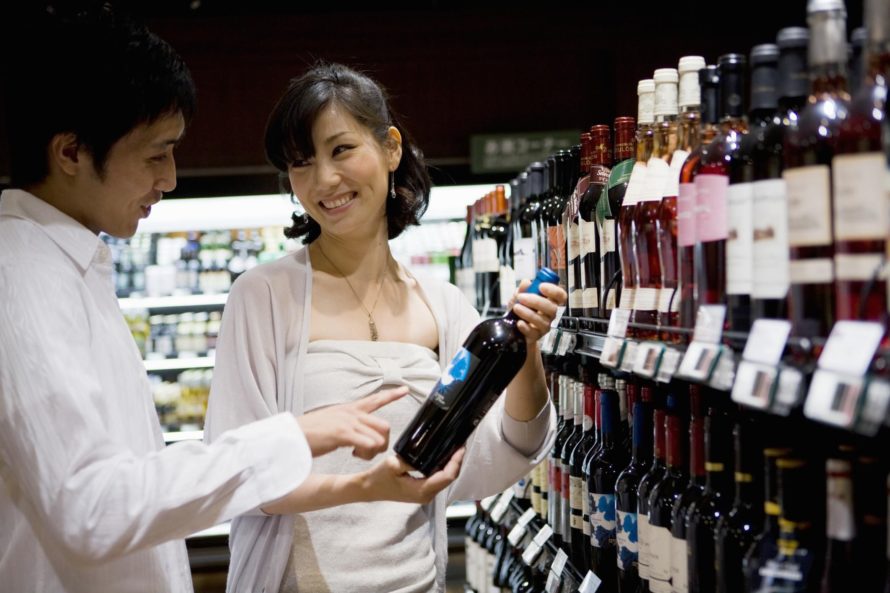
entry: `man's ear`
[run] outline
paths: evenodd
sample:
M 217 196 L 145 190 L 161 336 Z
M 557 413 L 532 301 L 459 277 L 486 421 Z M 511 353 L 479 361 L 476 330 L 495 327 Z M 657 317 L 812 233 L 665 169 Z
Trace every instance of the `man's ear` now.
M 402 154 L 402 138 L 401 134 L 397 128 L 393 126 L 390 126 L 387 132 L 386 146 L 388 151 L 388 159 L 389 169 L 391 172 L 396 170 L 400 162 Z
M 50 171 L 57 169 L 68 175 L 74 176 L 84 165 L 80 152 L 82 147 L 74 133 L 67 132 L 56 134 L 51 140 L 48 149 L 48 154 L 50 167 Z

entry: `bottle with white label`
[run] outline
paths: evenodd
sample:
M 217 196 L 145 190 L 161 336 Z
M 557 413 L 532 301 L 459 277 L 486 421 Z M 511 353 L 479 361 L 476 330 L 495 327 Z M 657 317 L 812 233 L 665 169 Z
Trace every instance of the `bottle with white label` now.
M 678 63 L 678 109 L 676 147 L 669 159 L 670 170 L 663 188 L 657 221 L 658 253 L 661 276 L 661 288 L 658 302 L 657 325 L 666 328 L 676 327 L 679 321 L 679 295 L 678 243 L 681 231 L 680 224 L 679 186 L 682 169 L 699 136 L 701 95 L 698 77 L 698 71 L 706 66 L 703 56 L 683 56 Z M 685 231 L 688 238 L 689 230 L 688 223 L 694 213 L 686 203 L 684 214 Z M 663 341 L 676 341 L 678 335 L 666 330 L 660 337 Z M 687 240 L 688 245 L 691 249 L 695 243 Z
M 653 488 L 665 476 L 667 469 L 665 463 L 665 411 L 663 401 L 656 399 L 657 394 L 645 386 L 642 390 L 643 401 L 652 401 L 653 409 L 653 460 L 649 469 L 641 479 L 637 492 L 637 510 L 639 549 L 638 560 L 638 566 L 640 581 L 640 590 L 644 593 L 650 592 L 649 573 L 651 559 L 650 554 L 649 515 L 649 499 Z
M 685 452 L 686 444 L 686 425 L 678 396 L 668 394 L 666 425 L 666 474 L 654 487 L 649 497 L 649 520 L 647 529 L 649 558 L 649 588 L 652 593 L 671 593 L 671 562 L 672 558 L 671 515 L 674 504 L 685 490 L 689 479 Z
M 826 553 L 822 578 L 822 587 L 824 591 L 842 591 L 858 580 L 855 568 L 856 559 L 854 551 L 854 541 L 856 530 L 853 503 L 852 465 L 848 458 L 831 458 L 826 461 L 827 491 L 827 508 Z
M 792 122 L 796 122 L 806 102 L 809 89 L 807 77 L 807 51 L 809 31 L 802 27 L 787 27 L 778 32 L 776 42 L 779 52 L 778 64 L 779 78 L 779 109 L 764 132 L 762 142 L 757 144 L 754 149 L 753 216 L 753 269 L 757 271 L 753 276 L 751 300 L 752 318 L 786 319 L 788 315 L 787 302 L 790 284 L 789 273 L 788 215 L 786 183 L 783 178 L 783 143 L 787 126 Z
M 784 145 L 785 168 L 783 175 L 786 182 L 788 202 L 788 236 L 790 248 L 790 281 L 789 312 L 794 334 L 802 337 L 827 336 L 835 319 L 834 282 L 835 278 L 832 203 L 831 165 L 836 152 L 842 122 L 847 117 L 848 99 L 845 76 L 847 52 L 846 33 L 846 11 L 842 0 L 811 0 L 808 4 L 810 96 L 796 124 L 789 126 Z
M 890 9 L 886 0 L 865 0 L 865 26 L 868 37 L 865 53 L 867 66 L 863 83 L 851 102 L 848 117 L 841 122 L 836 154 L 832 162 L 833 223 L 835 251 L 835 318 L 880 321 L 885 317 L 888 303 L 887 276 L 883 260 L 887 253 L 890 224 L 890 199 L 885 180 L 887 163 L 882 150 L 882 121 L 887 117 L 884 111 L 887 101 L 890 72 Z
M 572 378 L 571 393 L 573 428 L 571 433 L 566 440 L 561 451 L 562 499 L 561 510 L 561 532 L 563 540 L 563 547 L 572 551 L 573 531 L 573 517 L 577 514 L 580 519 L 581 508 L 580 493 L 577 489 L 580 485 L 577 480 L 573 482 L 572 465 L 572 453 L 584 436 L 584 384 L 580 379 L 580 374 L 576 365 L 571 371 L 577 376 Z M 582 529 L 581 523 L 575 519 L 574 523 L 578 530 Z M 584 554 L 579 549 L 578 554 Z
M 576 184 L 568 201 L 564 214 L 563 226 L 565 230 L 566 242 L 566 261 L 568 277 L 568 285 L 567 314 L 572 317 L 580 317 L 584 315 L 582 302 L 583 282 L 581 247 L 582 235 L 579 216 L 579 205 L 583 195 L 589 190 L 590 183 L 589 179 L 591 138 L 589 132 L 582 132 L 581 137 L 580 169 L 582 174 Z
M 588 566 L 590 561 L 590 531 L 589 526 L 590 516 L 589 499 L 587 495 L 586 480 L 583 472 L 585 457 L 595 443 L 596 433 L 594 422 L 595 389 L 594 378 L 586 368 L 580 367 L 583 406 L 582 415 L 582 436 L 573 449 L 569 457 L 570 473 L 570 497 L 571 519 L 570 555 L 573 565 L 580 568 Z
M 534 276 L 536 268 L 538 235 L 537 215 L 541 207 L 539 194 L 541 185 L 541 169 L 533 169 L 534 162 L 529 168 L 518 176 L 520 197 L 522 204 L 517 221 L 518 233 L 513 242 L 513 251 L 514 271 L 516 275 L 517 282 L 527 279 L 531 280 Z
M 622 270 L 622 290 L 619 308 L 632 311 L 635 306 L 635 293 L 639 274 L 635 241 L 637 233 L 635 226 L 637 204 L 645 194 L 647 187 L 646 180 L 648 160 L 651 156 L 653 147 L 654 101 L 655 82 L 650 78 L 638 82 L 638 111 L 636 139 L 637 143 L 635 161 L 623 200 L 618 218 L 618 234 L 617 241 Z
M 615 486 L 619 474 L 628 462 L 627 452 L 620 442 L 620 419 L 619 398 L 613 379 L 609 376 L 601 387 L 602 448 L 591 464 L 587 484 L 590 495 L 591 538 L 590 543 L 592 547 L 590 567 L 611 590 L 617 585 L 616 504 L 615 497 Z
M 686 536 L 686 519 L 690 506 L 699 500 L 703 494 L 706 481 L 704 442 L 704 419 L 701 392 L 697 385 L 690 385 L 689 396 L 689 470 L 690 478 L 684 490 L 674 504 L 671 514 L 671 593 L 688 593 L 688 556 Z
M 655 91 L 652 151 L 646 166 L 646 178 L 634 212 L 633 233 L 637 277 L 631 322 L 656 326 L 662 277 L 659 248 L 658 223 L 664 189 L 671 172 L 669 162 L 677 143 L 678 87 L 679 76 L 677 70 L 672 68 L 661 68 L 654 72 Z M 657 339 L 658 331 L 654 328 L 645 330 L 637 327 L 634 334 L 641 339 Z

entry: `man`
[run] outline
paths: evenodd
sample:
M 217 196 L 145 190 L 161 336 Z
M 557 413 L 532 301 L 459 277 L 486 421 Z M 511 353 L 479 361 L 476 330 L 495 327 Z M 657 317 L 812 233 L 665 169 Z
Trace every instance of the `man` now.
M 98 233 L 127 237 L 136 233 L 138 222 L 177 183 L 173 153 L 195 109 L 195 89 L 185 64 L 169 45 L 143 28 L 124 21 L 104 9 L 95 14 L 41 19 L 36 28 L 18 28 L 14 64 L 7 84 L 13 188 L 0 195 L 0 590 L 20 592 L 191 591 L 192 585 L 183 537 L 284 497 L 300 485 L 310 470 L 311 458 L 345 445 L 367 459 L 388 448 L 388 426 L 371 412 L 405 394 L 405 389 L 382 392 L 353 404 L 328 408 L 298 418 L 286 413 L 226 433 L 210 446 L 193 441 L 165 448 L 141 358 L 119 310 L 112 286 L 110 254 Z M 454 464 L 436 477 L 416 482 L 418 499 L 445 487 L 458 473 Z

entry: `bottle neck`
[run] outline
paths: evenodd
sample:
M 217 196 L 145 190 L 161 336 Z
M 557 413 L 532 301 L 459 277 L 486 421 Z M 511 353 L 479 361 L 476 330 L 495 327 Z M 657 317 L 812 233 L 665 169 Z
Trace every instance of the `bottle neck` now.
M 704 424 L 704 420 L 699 417 L 693 417 L 690 423 L 690 471 L 692 480 L 699 484 L 704 485 L 707 475 L 705 467 Z
M 683 112 L 678 121 L 678 147 L 690 153 L 697 148 L 700 143 L 701 114 L 697 107 Z
M 683 446 L 682 421 L 678 414 L 668 414 L 666 420 L 666 464 L 669 469 L 676 472 L 680 472 L 685 470 L 685 459 Z
M 582 423 L 585 437 L 594 435 L 595 431 L 594 416 L 595 418 L 595 388 L 590 384 L 586 382 L 583 385 L 583 400 L 584 414 Z
M 654 432 L 654 437 L 653 448 L 655 462 L 664 463 L 666 457 L 665 450 L 665 413 L 664 409 L 656 409 L 653 414 Z
M 650 462 L 653 454 L 652 447 L 653 434 L 652 413 L 649 404 L 638 400 L 634 405 L 633 416 L 633 430 L 632 453 L 633 462 L 638 463 L 646 463 Z
M 602 436 L 603 449 L 611 449 L 615 447 L 618 441 L 618 427 L 620 420 L 618 405 L 618 392 L 612 389 L 604 389 L 601 393 Z

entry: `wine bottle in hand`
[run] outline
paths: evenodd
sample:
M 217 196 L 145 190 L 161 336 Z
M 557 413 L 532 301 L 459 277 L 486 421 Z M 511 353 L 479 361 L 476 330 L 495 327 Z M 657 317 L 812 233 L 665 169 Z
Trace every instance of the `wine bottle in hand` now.
M 394 451 L 413 467 L 428 476 L 442 468 L 457 449 L 462 446 L 490 408 L 525 363 L 527 352 L 525 338 L 517 326 L 518 316 L 511 310 L 503 317 L 484 320 L 473 329 L 426 400 L 394 446 Z M 538 295 L 540 282 L 557 283 L 559 278 L 552 270 L 542 267 L 526 292 Z

